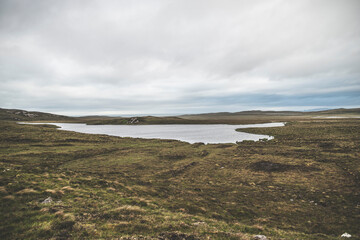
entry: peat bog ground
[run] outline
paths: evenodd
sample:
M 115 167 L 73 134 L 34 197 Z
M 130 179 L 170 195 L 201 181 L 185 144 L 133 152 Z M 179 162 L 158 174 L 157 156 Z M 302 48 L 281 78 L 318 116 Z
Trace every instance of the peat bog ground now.
M 10 121 L 0 121 L 0 149 L 1 239 L 121 239 L 219 239 L 252 239 L 253 235 L 262 234 L 271 239 L 337 239 L 345 232 L 351 233 L 353 240 L 360 237 L 360 119 L 308 119 L 303 121 L 289 121 L 285 127 L 240 129 L 245 132 L 275 136 L 274 140 L 257 142 L 247 141 L 236 144 L 192 144 L 171 140 L 152 140 L 125 138 L 60 131 L 49 125 L 20 125 Z M 49 203 L 42 202 L 51 196 Z

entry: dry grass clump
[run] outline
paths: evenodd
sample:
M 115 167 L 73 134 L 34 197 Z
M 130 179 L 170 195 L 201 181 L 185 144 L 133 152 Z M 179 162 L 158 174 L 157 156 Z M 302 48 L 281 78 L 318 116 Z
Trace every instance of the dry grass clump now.
M 115 212 L 119 212 L 125 214 L 140 214 L 145 212 L 146 211 L 142 208 L 138 206 L 129 205 L 126 205 L 119 207 L 111 211 Z
M 0 186 L 0 191 L 1 193 L 5 193 L 6 195 L 7 191 L 6 188 L 4 186 Z
M 30 194 L 37 193 L 39 192 L 31 188 L 26 188 L 17 192 L 15 193 L 19 195 Z
M 75 191 L 75 189 L 70 186 L 65 186 L 61 188 L 62 190 L 69 191 Z
M 3 199 L 8 200 L 12 200 L 16 198 L 12 195 L 6 195 L 8 196 L 4 196 Z

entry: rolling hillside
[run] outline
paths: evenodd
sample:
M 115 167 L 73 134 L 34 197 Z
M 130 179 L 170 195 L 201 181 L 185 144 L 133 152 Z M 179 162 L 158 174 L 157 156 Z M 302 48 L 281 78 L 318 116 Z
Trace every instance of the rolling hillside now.
M 70 120 L 74 118 L 66 116 L 40 112 L 30 111 L 15 109 L 6 109 L 0 108 L 0 120 L 21 121 L 30 121 L 47 120 L 45 121 L 52 120 Z

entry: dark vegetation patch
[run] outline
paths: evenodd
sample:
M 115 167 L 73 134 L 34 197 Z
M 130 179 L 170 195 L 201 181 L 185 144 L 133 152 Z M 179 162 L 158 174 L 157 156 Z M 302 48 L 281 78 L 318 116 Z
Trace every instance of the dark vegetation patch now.
M 21 143 L 34 143 L 41 142 L 41 140 L 39 139 L 35 139 L 25 138 L 22 136 L 12 136 L 5 139 L 1 139 L 4 141 L 6 140 L 6 142 Z
M 196 142 L 198 143 L 193 143 L 192 146 L 197 148 L 198 147 L 204 146 L 205 144 L 201 142 Z
M 319 142 L 319 147 L 326 149 L 334 148 L 336 145 L 334 142 L 321 142 L 320 144 Z
M 312 171 L 318 171 L 321 169 L 314 167 L 302 165 L 293 165 L 280 163 L 276 163 L 268 161 L 260 161 L 258 162 L 253 163 L 248 167 L 254 171 L 274 172 L 279 172 L 292 171 L 296 170 L 297 171 L 307 172 Z
M 61 143 L 63 144 L 54 144 L 54 146 L 62 147 L 65 146 L 71 146 L 74 144 Z
M 190 163 L 185 165 L 177 168 L 173 170 L 168 171 L 167 173 L 168 173 L 172 176 L 174 177 L 184 173 L 186 170 L 192 167 L 197 165 L 197 163 L 196 162 L 192 162 Z
M 202 150 L 199 154 L 200 157 L 204 157 L 209 155 L 209 152 L 206 150 Z
M 216 148 L 229 148 L 234 146 L 234 144 L 216 144 L 216 146 L 215 144 Z
M 187 153 L 180 151 L 172 150 L 174 151 L 163 151 L 158 154 L 159 158 L 165 160 L 179 160 L 183 159 L 187 157 Z
M 75 221 L 68 220 L 66 221 L 58 221 L 54 222 L 53 227 L 56 230 L 66 230 L 70 231 L 72 230 L 74 225 L 75 225 Z
M 79 143 L 86 143 L 93 142 L 91 143 L 99 142 L 99 140 L 93 141 L 94 140 L 83 139 L 67 138 L 68 139 L 61 140 L 61 142 L 64 142 L 68 143 L 66 142 Z

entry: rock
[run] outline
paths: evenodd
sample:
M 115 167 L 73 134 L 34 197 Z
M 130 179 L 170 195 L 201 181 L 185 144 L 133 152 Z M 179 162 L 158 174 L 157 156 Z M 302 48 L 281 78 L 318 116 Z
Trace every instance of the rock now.
M 253 240 L 268 240 L 268 238 L 264 235 L 255 235 L 253 238 Z
M 43 204 L 48 204 L 54 201 L 53 200 L 51 197 L 46 198 L 44 201 L 40 202 Z
M 24 113 L 23 115 L 27 117 L 32 118 L 39 116 L 38 115 L 30 113 Z
M 345 233 L 342 234 L 341 237 L 350 238 L 351 236 L 351 235 L 345 232 Z
M 131 118 L 128 122 L 128 124 L 134 124 L 139 123 L 139 120 L 135 117 L 133 118 Z

